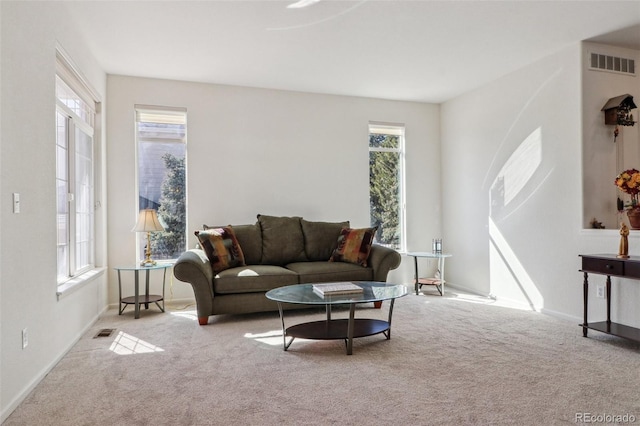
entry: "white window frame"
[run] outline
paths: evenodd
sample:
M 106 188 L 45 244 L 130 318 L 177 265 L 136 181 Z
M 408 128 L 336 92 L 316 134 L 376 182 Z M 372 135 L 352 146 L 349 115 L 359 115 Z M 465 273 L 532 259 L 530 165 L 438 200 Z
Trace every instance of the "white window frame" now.
M 142 121 L 149 121 L 168 124 L 183 124 L 185 131 L 184 137 L 180 138 L 171 138 L 161 137 L 157 138 L 149 137 L 143 139 L 147 142 L 171 143 L 184 144 L 185 150 L 185 223 L 187 218 L 187 191 L 186 187 L 187 171 L 187 108 L 149 105 L 140 105 L 136 104 L 134 107 L 135 113 L 135 134 L 136 156 L 136 218 L 141 208 L 152 208 L 149 206 L 140 206 L 140 145 L 141 141 L 138 129 L 138 123 Z M 136 236 L 136 258 L 141 262 L 145 257 L 146 235 L 139 233 Z M 178 258 L 164 259 L 156 257 L 154 252 L 154 260 L 160 263 L 169 263 L 173 262 Z M 184 236 L 185 242 L 184 250 L 187 250 L 188 240 L 187 229 L 185 225 Z M 162 216 L 158 215 L 158 216 L 162 224 Z
M 393 123 L 373 122 L 369 122 L 368 143 L 369 146 L 368 155 L 372 152 L 393 152 L 398 154 L 400 180 L 398 190 L 399 216 L 400 240 L 398 246 L 393 248 L 400 252 L 406 252 L 406 222 L 405 171 L 405 124 Z M 370 147 L 369 140 L 371 134 L 379 134 L 394 135 L 399 137 L 397 148 Z
M 94 277 L 95 273 L 87 274 L 95 270 L 96 258 L 96 172 L 97 144 L 95 132 L 96 115 L 99 110 L 99 100 L 94 90 L 88 85 L 64 52 L 58 48 L 56 55 L 56 126 L 57 129 L 59 115 L 65 122 L 66 151 L 64 161 L 67 189 L 66 200 L 60 199 L 57 190 L 60 163 L 56 162 L 56 203 L 64 202 L 68 204 L 64 217 L 66 228 L 66 244 L 68 248 L 65 255 L 65 262 L 61 264 L 59 259 L 57 275 L 58 298 L 65 291 L 81 282 L 80 276 L 87 276 L 88 280 Z M 84 157 L 84 166 L 89 165 L 84 175 L 89 178 L 80 182 L 77 173 L 77 165 L 79 142 L 76 138 L 77 131 L 82 132 L 90 138 L 91 144 L 89 158 Z M 85 201 L 84 209 L 78 207 L 77 203 L 80 199 Z M 85 190 L 85 197 L 75 197 L 80 190 Z M 56 158 L 58 154 L 58 134 L 56 129 Z M 56 207 L 56 224 L 60 218 L 59 208 Z M 79 253 L 79 245 L 84 245 L 85 252 Z M 79 254 L 83 255 L 83 263 L 79 264 Z M 60 270 L 61 265 L 65 266 L 64 270 Z

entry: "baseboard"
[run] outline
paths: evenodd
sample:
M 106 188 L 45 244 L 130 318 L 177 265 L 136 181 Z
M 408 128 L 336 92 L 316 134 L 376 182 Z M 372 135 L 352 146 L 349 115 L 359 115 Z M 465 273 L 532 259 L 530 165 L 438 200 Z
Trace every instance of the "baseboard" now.
M 580 324 L 583 322 L 582 318 L 553 310 L 542 308 L 540 312 L 549 316 L 578 324 Z
M 483 293 L 478 291 L 479 290 L 469 288 L 453 283 L 446 282 L 445 286 L 445 290 L 446 288 L 450 288 L 474 295 L 489 298 L 494 299 L 496 298 L 487 293 Z
M 62 353 L 60 354 L 38 374 L 34 378 L 5 408 L 0 415 L 0 423 L 4 422 L 11 414 L 24 400 L 51 371 L 67 354 L 73 347 L 107 310 L 109 306 L 105 306 L 102 311 L 97 314 L 76 336 Z

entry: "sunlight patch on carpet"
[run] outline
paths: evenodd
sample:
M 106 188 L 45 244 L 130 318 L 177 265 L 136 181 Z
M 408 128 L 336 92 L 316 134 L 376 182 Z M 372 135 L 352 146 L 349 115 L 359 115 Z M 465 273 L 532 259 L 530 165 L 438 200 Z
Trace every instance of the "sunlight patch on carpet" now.
M 262 333 L 254 334 L 256 333 L 245 333 L 244 337 L 262 343 L 272 346 L 281 345 L 283 344 L 282 330 L 273 330 L 275 331 L 270 331 Z
M 119 332 L 119 333 L 112 344 L 110 348 L 111 351 L 119 355 L 127 355 L 160 352 L 164 352 L 164 349 L 123 332 Z
M 533 311 L 530 307 L 523 304 L 508 302 L 510 301 L 502 301 L 495 299 L 477 295 L 457 293 L 456 292 L 455 297 L 450 297 L 449 300 L 469 303 L 480 304 L 491 306 L 502 307 L 520 310 Z
M 182 318 L 188 319 L 190 320 L 197 321 L 197 314 L 195 310 L 192 310 L 188 311 L 183 311 L 179 312 L 173 311 L 169 312 L 171 315 Z
M 283 346 L 283 335 L 282 330 L 274 330 L 261 333 L 245 333 L 243 337 L 271 346 Z M 296 338 L 296 342 L 312 341 L 310 339 Z

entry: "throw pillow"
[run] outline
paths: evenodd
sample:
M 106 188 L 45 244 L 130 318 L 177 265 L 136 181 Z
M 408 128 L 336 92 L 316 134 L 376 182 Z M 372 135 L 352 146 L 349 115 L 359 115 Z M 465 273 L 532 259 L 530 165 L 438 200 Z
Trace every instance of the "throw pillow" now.
M 211 264 L 213 271 L 217 273 L 230 268 L 245 265 L 244 255 L 231 226 L 215 228 L 202 231 L 194 231 Z
M 357 264 L 364 267 L 368 266 L 367 262 L 375 234 L 378 230 L 377 226 L 372 228 L 363 228 L 359 229 L 343 228 L 338 239 L 338 244 L 329 261 L 332 262 L 344 262 Z
M 242 249 L 244 260 L 246 265 L 256 265 L 261 263 L 262 253 L 262 240 L 260 224 L 256 223 L 252 225 L 233 225 L 233 231 L 238 243 Z M 202 229 L 207 230 L 213 228 L 220 228 L 224 226 L 211 226 L 204 224 Z

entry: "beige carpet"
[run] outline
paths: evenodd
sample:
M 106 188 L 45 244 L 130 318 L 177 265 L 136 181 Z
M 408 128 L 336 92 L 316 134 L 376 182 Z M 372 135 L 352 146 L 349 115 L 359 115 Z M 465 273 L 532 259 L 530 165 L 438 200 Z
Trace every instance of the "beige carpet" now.
M 192 306 L 182 310 L 174 307 L 163 314 L 152 308 L 135 321 L 131 307 L 121 316 L 111 309 L 54 369 L 3 424 L 7 425 L 323 425 L 336 424 L 359 425 L 499 425 L 506 424 L 533 425 L 575 424 L 576 415 L 616 416 L 631 415 L 640 423 L 640 345 L 594 332 L 585 340 L 578 325 L 540 314 L 498 306 L 490 300 L 449 291 L 446 297 L 410 294 L 395 303 L 391 341 L 380 335 L 355 340 L 353 356 L 346 356 L 343 341 L 295 341 L 287 352 L 283 351 L 278 313 L 215 317 L 208 326 L 198 326 Z M 285 312 L 287 325 L 325 315 L 320 311 Z M 388 303 L 380 310 L 364 307 L 357 310 L 357 317 L 386 317 Z M 116 329 L 111 337 L 93 338 L 103 327 Z

